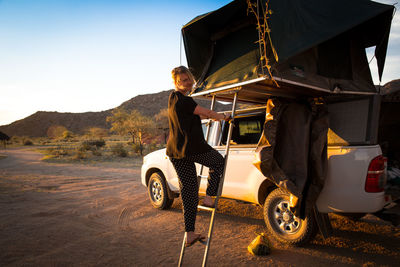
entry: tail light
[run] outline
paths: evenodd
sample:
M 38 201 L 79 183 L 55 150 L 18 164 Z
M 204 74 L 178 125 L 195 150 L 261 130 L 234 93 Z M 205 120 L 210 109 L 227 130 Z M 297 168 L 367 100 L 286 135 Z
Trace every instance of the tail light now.
M 374 158 L 370 163 L 366 179 L 365 187 L 365 191 L 371 193 L 380 192 L 384 191 L 384 187 L 386 183 L 386 170 L 387 158 L 386 158 L 381 155 L 379 156 Z

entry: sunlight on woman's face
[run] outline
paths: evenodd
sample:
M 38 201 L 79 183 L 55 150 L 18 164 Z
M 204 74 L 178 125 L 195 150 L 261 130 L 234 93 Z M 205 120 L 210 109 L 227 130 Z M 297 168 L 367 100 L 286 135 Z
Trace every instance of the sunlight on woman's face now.
M 193 87 L 193 82 L 190 78 L 186 73 L 181 73 L 183 74 L 178 74 L 176 78 L 175 85 L 178 90 L 187 92 L 191 90 Z

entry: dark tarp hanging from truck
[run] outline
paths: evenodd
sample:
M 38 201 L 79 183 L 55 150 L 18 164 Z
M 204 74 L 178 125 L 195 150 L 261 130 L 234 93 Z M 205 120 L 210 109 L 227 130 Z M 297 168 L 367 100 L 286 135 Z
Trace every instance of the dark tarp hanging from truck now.
M 339 92 L 376 92 L 372 79 L 366 55 L 365 48 L 376 46 L 375 51 L 378 67 L 379 77 L 382 77 L 392 17 L 394 7 L 367 0 L 269 0 L 269 7 L 272 11 L 268 23 L 271 30 L 271 39 L 279 58 L 278 63 L 271 57 L 272 74 L 278 82 L 283 79 L 313 87 Z M 255 16 L 247 11 L 247 0 L 236 0 L 217 10 L 195 18 L 182 28 L 183 37 L 188 64 L 199 83 L 195 93 L 251 80 L 263 76 L 260 66 L 260 56 Z M 265 0 L 260 0 L 258 4 L 260 9 L 265 6 Z
M 329 126 L 328 114 L 326 105 L 315 101 L 296 100 L 296 101 L 279 98 L 270 98 L 267 103 L 266 108 L 266 117 L 263 132 L 256 150 L 256 159 L 253 164 L 272 182 L 289 193 L 297 198 L 299 203 L 294 210 L 296 215 L 304 219 L 305 212 L 301 212 L 301 208 L 310 207 L 314 206 L 325 182 L 327 170 L 327 134 Z

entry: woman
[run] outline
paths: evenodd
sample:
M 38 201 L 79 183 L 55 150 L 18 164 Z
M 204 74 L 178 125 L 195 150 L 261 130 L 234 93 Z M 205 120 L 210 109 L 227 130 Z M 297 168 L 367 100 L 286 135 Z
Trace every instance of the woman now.
M 220 178 L 223 172 L 224 160 L 220 153 L 207 144 L 204 138 L 200 118 L 210 118 L 216 120 L 229 120 L 229 115 L 217 113 L 213 111 L 199 106 L 192 98 L 186 95 L 192 90 L 194 83 L 194 78 L 188 68 L 182 66 L 172 69 L 172 76 L 175 86 L 175 90 L 170 94 L 168 105 L 169 127 L 170 131 L 167 146 L 167 153 L 175 169 L 179 179 L 180 191 L 183 204 L 183 211 L 186 235 L 186 246 L 190 246 L 196 242 L 205 238 L 205 236 L 195 233 L 195 222 L 197 213 L 198 199 L 198 186 L 195 162 L 209 167 L 209 177 L 206 195 L 203 201 L 203 206 L 214 207 L 214 201 L 212 197 L 216 195 Z

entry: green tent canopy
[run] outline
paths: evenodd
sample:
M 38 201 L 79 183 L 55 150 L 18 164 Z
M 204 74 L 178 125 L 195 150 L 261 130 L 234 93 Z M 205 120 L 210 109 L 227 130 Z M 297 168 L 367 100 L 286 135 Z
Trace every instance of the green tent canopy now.
M 269 0 L 269 8 L 272 12 L 268 19 L 271 41 L 278 55 L 278 61 L 275 61 L 269 45 L 267 52 L 272 72 L 272 77 L 261 67 L 260 58 L 259 34 L 256 23 L 255 15 L 248 11 L 247 0 L 236 0 L 215 11 L 197 17 L 182 27 L 182 32 L 188 65 L 191 69 L 198 82 L 193 96 L 208 95 L 213 92 L 238 88 L 242 91 L 239 95 L 239 99 L 254 102 L 264 102 L 268 95 L 288 96 L 307 95 L 313 96 L 342 93 L 347 94 L 375 94 L 376 90 L 372 80 L 365 49 L 375 46 L 375 56 L 377 61 L 379 77 L 382 76 L 394 7 L 367 0 Z M 253 0 L 252 3 L 257 3 L 259 10 L 265 9 L 266 0 Z M 277 87 L 271 78 L 277 81 Z M 231 98 L 228 93 L 226 99 Z

